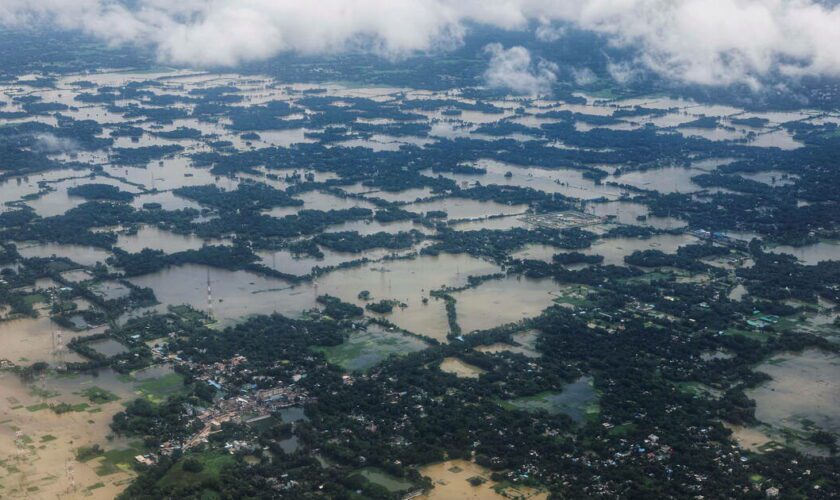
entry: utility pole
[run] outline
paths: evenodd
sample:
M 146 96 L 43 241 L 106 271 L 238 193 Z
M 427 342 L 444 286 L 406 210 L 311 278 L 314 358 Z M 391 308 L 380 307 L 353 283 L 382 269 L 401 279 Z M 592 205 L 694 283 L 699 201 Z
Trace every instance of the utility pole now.
M 208 266 L 207 271 L 207 309 L 208 315 L 212 320 L 213 318 L 212 298 L 211 283 L 210 270 Z

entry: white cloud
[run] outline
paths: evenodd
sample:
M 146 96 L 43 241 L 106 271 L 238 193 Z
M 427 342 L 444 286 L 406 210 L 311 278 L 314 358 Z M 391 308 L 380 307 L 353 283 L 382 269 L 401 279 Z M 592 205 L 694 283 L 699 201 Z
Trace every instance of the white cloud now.
M 559 26 L 544 18 L 541 18 L 535 32 L 536 39 L 546 42 L 554 42 L 565 36 L 567 31 L 565 26 Z
M 506 49 L 500 44 L 494 43 L 486 46 L 484 50 L 491 56 L 488 68 L 484 74 L 485 81 L 489 87 L 506 89 L 516 94 L 531 95 L 550 94 L 551 86 L 556 80 L 557 66 L 541 58 L 534 64 L 530 53 L 525 47 L 517 46 Z
M 38 134 L 35 138 L 35 142 L 32 148 L 36 151 L 49 154 L 56 153 L 67 153 L 79 150 L 78 144 L 73 140 L 69 138 L 63 138 L 55 136 L 54 134 L 45 133 L 43 134 Z
M 523 0 L 137 0 L 124 4 L 115 0 L 1 0 L 0 24 L 18 26 L 49 25 L 85 31 L 112 43 L 151 44 L 163 61 L 192 66 L 233 65 L 243 61 L 263 59 L 287 51 L 310 54 L 327 53 L 359 48 L 389 57 L 460 43 L 470 22 L 517 30 L 527 29 L 530 23 L 537 22 L 536 37 L 551 41 L 564 34 L 557 26 L 566 23 L 607 36 L 612 44 L 639 48 L 638 63 L 669 78 L 710 85 L 744 82 L 755 85 L 774 73 L 794 77 L 809 75 L 839 77 L 840 67 L 840 5 L 819 0 Z
M 619 62 L 609 61 L 607 64 L 607 70 L 612 79 L 618 83 L 624 85 L 632 82 L 638 78 L 638 70 L 631 64 L 627 62 Z
M 597 81 L 597 77 L 591 69 L 583 67 L 585 68 L 572 68 L 572 76 L 575 82 L 579 86 L 585 86 L 593 83 Z

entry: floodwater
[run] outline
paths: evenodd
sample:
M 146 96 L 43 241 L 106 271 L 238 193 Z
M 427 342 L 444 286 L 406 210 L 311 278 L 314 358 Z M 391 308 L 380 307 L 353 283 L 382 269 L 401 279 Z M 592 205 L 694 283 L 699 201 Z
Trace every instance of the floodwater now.
M 464 378 L 478 378 L 481 374 L 485 373 L 485 370 L 467 363 L 456 357 L 447 357 L 442 360 L 439 366 L 440 370 Z
M 128 351 L 128 349 L 122 344 L 113 339 L 107 338 L 108 339 L 96 340 L 87 344 L 96 351 L 108 357 L 111 357 Z
M 446 254 L 364 264 L 319 276 L 315 282 L 298 285 L 248 272 L 220 270 L 197 265 L 182 265 L 130 280 L 137 285 L 152 287 L 162 304 L 156 310 L 183 303 L 211 312 L 223 324 L 274 311 L 293 316 L 316 306 L 316 296 L 326 293 L 364 307 L 357 294 L 367 289 L 375 300 L 394 299 L 406 304 L 381 317 L 406 330 L 444 341 L 450 330 L 443 301 L 429 297 L 432 289 L 465 286 L 468 277 L 500 272 L 499 266 L 469 256 Z M 101 167 L 112 177 L 87 178 L 87 171 L 58 170 L 0 182 L 0 202 L 14 201 L 39 192 L 38 181 L 46 181 L 56 190 L 24 202 L 42 216 L 59 215 L 85 201 L 68 195 L 67 188 L 91 182 L 106 183 L 139 195 L 129 205 L 141 210 L 146 203 L 159 203 L 164 210 L 202 209 L 198 203 L 174 195 L 173 188 L 213 184 L 232 191 L 244 180 L 258 180 L 283 190 L 295 182 L 284 177 L 295 171 L 258 164 L 254 172 L 221 177 L 193 164 L 188 155 L 211 150 L 207 140 L 230 140 L 239 150 L 313 142 L 302 128 L 259 131 L 259 138 L 248 144 L 227 120 L 204 122 L 190 118 L 164 125 L 141 119 L 133 123 L 146 130 L 138 141 L 117 137 L 115 147 L 178 144 L 186 151 L 139 167 L 110 164 L 107 150 L 51 156 L 64 162 L 74 158 Z M 106 442 L 111 416 L 136 394 L 130 382 L 121 382 L 112 371 L 103 371 L 99 377 L 70 377 L 47 380 L 47 388 L 61 393 L 61 401 L 79 402 L 78 387 L 95 384 L 119 395 L 123 401 L 106 404 L 99 413 L 77 412 L 59 416 L 48 410 L 27 410 L 44 399 L 9 375 L 0 373 L 0 496 L 53 498 L 67 493 L 68 463 L 73 463 L 73 451 L 81 445 L 125 446 Z M 683 125 L 701 116 L 749 117 L 736 107 L 700 105 L 686 100 L 648 97 L 602 104 L 588 98 L 586 105 L 544 101 L 527 102 L 527 115 L 517 115 L 512 121 L 535 127 L 553 121 L 536 115 L 551 109 L 608 117 L 619 107 L 637 105 L 673 110 L 662 116 L 639 116 L 606 128 L 630 131 L 646 124 L 717 141 L 747 140 L 751 146 L 790 149 L 802 146 L 779 123 L 811 117 L 811 112 L 762 113 L 773 125 L 749 130 L 743 127 L 691 128 Z M 759 367 L 775 379 L 753 391 L 759 418 L 775 426 L 799 428 L 805 418 L 828 430 L 837 431 L 837 365 L 828 355 L 810 351 L 778 357 Z M 653 218 L 643 204 L 621 201 L 624 189 L 583 178 L 583 170 L 514 165 L 483 158 L 474 164 L 487 170 L 483 175 L 443 173 L 464 188 L 479 183 L 533 188 L 585 200 L 608 199 L 611 203 L 589 203 L 590 212 L 614 216 L 618 223 L 673 229 L 685 224 L 672 217 Z M 453 198 L 420 202 L 433 194 L 428 187 L 387 193 L 356 184 L 345 189 L 363 198 L 345 197 L 319 191 L 302 192 L 303 207 L 279 207 L 267 212 L 277 218 L 306 209 L 326 210 L 359 207 L 375 209 L 372 198 L 407 204 L 408 211 L 444 210 L 457 230 L 508 229 L 525 225 L 519 218 L 527 206 Z M 454 293 L 458 322 L 464 332 L 491 328 L 535 316 L 557 299 L 558 285 L 552 281 L 507 277 Z M 248 104 L 295 99 L 311 84 L 272 88 L 268 79 L 186 72 L 85 74 L 84 79 L 110 85 L 174 76 L 153 92 L 186 95 L 190 89 L 225 82 L 240 86 Z M 511 99 L 497 101 L 504 113 L 465 111 L 453 118 L 438 110 L 422 112 L 435 121 L 430 137 L 397 137 L 379 134 L 334 145 L 392 152 L 405 144 L 423 146 L 446 136 L 494 140 L 476 133 L 476 125 L 510 118 L 523 101 Z M 82 358 L 55 347 L 56 327 L 43 312 L 39 317 L 0 322 L 1 356 L 21 365 L 43 360 L 54 365 Z M 348 341 L 330 354 L 346 369 L 363 369 L 393 354 L 424 348 L 425 343 L 414 337 L 382 330 L 352 333 Z M 692 165 L 613 174 L 605 180 L 666 193 L 691 193 L 702 190 L 691 178 L 727 162 L 712 158 Z M 491 481 L 474 488 L 465 480 L 477 475 L 489 479 L 489 471 L 467 461 L 452 461 L 421 468 L 437 485 L 425 498 L 500 498 Z M 361 258 L 384 259 L 392 252 L 379 249 L 355 254 L 326 251 L 324 259 L 296 258 L 284 250 L 258 253 L 264 265 L 296 276 Z M 620 238 L 600 240 L 583 253 L 604 255 L 606 264 L 624 265 L 623 258 L 635 250 L 658 249 L 668 254 L 695 240 L 688 235 L 658 235 L 648 239 Z M 596 396 L 591 379 L 583 378 L 557 392 L 517 402 L 524 407 L 564 411 L 580 421 Z M 171 253 L 199 248 L 206 242 L 194 236 L 176 234 L 156 227 L 142 226 L 136 235 L 119 234 L 118 246 L 133 253 L 147 247 Z M 62 102 L 79 108 L 65 111 L 70 116 L 95 119 L 105 124 L 125 123 L 126 119 L 103 105 L 82 105 L 73 99 L 81 89 L 65 77 L 61 91 L 23 88 L 41 94 L 47 102 Z M 107 259 L 110 252 L 80 245 L 19 244 L 24 257 L 64 256 L 87 267 Z M 102 481 L 103 487 L 75 492 L 94 498 L 114 498 L 130 475 L 124 472 L 102 477 L 95 475 L 94 464 L 74 464 L 76 482 L 83 489 Z M 792 253 L 808 264 L 840 257 L 840 242 L 823 242 L 799 248 L 779 246 L 769 251 Z M 381 102 L 400 98 L 396 94 L 408 91 L 413 98 L 436 97 L 435 93 L 386 88 L 353 89 L 328 84 L 329 95 L 364 96 Z M 326 231 L 391 232 L 429 229 L 406 222 L 352 221 L 330 227 Z M 517 346 L 500 343 L 476 348 L 486 354 L 507 351 L 535 357 L 538 332 L 521 332 L 512 337 Z M 453 357 L 444 360 L 440 368 L 466 377 L 477 377 L 481 370 Z M 201 140 L 167 140 L 158 134 L 180 127 L 197 128 L 207 135 Z M 513 255 L 549 261 L 557 248 L 531 244 Z M 107 298 L 125 297 L 129 289 L 111 280 L 93 288 Z M 548 144 L 538 130 L 509 136 L 512 140 L 541 140 L 546 147 L 576 148 L 559 142 Z M 92 347 L 109 356 L 125 351 L 125 347 L 111 339 L 95 342 Z M 171 374 L 170 366 L 158 366 L 134 374 L 138 380 Z M 772 185 L 777 172 L 767 171 L 743 176 Z M 835 316 L 827 310 L 809 317 L 811 323 L 825 326 Z M 301 407 L 282 411 L 284 422 L 305 419 Z M 16 446 L 14 434 L 16 429 L 35 441 L 33 446 Z M 82 281 L 92 276 L 76 269 L 62 274 L 67 280 Z M 546 496 L 524 488 L 505 496 Z M 739 285 L 728 296 L 741 301 L 746 289 Z M 281 443 L 288 452 L 298 448 L 297 437 Z M 339 178 L 335 173 L 316 172 L 317 181 Z M 62 335 L 85 336 L 104 331 L 99 328 Z M 55 124 L 55 117 L 38 116 L 31 120 Z M 581 131 L 596 127 L 583 120 L 576 125 Z M 566 294 L 566 299 L 583 300 L 580 286 L 576 295 Z M 208 305 L 208 270 L 213 302 Z M 55 286 L 51 281 L 39 281 L 37 286 Z M 5 109 L 19 109 L 10 100 Z M 106 125 L 104 137 L 115 128 Z M 776 179 L 776 185 L 792 181 Z
M 309 275 L 315 267 L 324 268 L 334 266 L 361 258 L 359 254 L 353 254 L 342 252 L 335 252 L 328 249 L 322 249 L 324 257 L 319 259 L 303 255 L 297 257 L 287 250 L 269 251 L 257 251 L 256 253 L 260 258 L 262 264 L 270 268 L 284 273 L 299 276 Z M 371 253 L 366 251 L 365 256 L 371 259 Z
M 46 311 L 42 311 L 37 318 L 25 318 L 9 320 L 0 322 L 0 337 L 3 341 L 3 348 L 0 354 L 0 359 L 4 358 L 16 364 L 27 365 L 40 361 L 45 361 L 54 366 L 61 361 L 70 362 L 85 361 L 81 357 L 65 348 L 59 351 L 56 347 L 57 332 L 61 332 L 64 345 L 73 337 L 83 337 L 103 332 L 101 328 L 71 333 L 63 330 L 51 321 Z
M 27 385 L 10 373 L 0 373 L 0 465 L 0 485 L 4 498 L 76 498 L 109 499 L 116 497 L 134 476 L 129 463 L 117 462 L 109 473 L 102 473 L 103 458 L 97 458 L 84 462 L 75 461 L 76 449 L 97 445 L 106 450 L 121 450 L 131 447 L 127 440 L 113 437 L 109 426 L 114 415 L 125 408 L 122 404 L 139 396 L 132 382 L 120 377 L 110 369 L 102 369 L 95 375 L 72 375 L 50 376 L 35 385 Z M 94 404 L 80 392 L 91 387 L 101 388 L 117 396 L 118 400 L 102 404 Z M 60 402 L 73 405 L 88 404 L 77 411 L 58 414 L 43 406 Z
M 133 166 L 104 165 L 105 171 L 114 176 L 122 178 L 133 183 L 142 185 L 149 189 L 156 189 L 160 191 L 166 191 L 188 186 L 215 184 L 227 189 L 236 189 L 238 182 L 227 177 L 220 178 L 212 174 L 209 169 L 194 167 L 188 158 L 177 156 L 173 158 L 167 158 L 159 161 L 151 162 L 142 168 Z
M 508 276 L 502 279 L 485 282 L 476 287 L 453 294 L 456 301 L 457 321 L 463 332 L 467 333 L 479 330 L 484 330 L 538 316 L 543 310 L 553 304 L 553 293 L 559 289 L 552 279 L 535 279 L 513 276 Z
M 496 215 L 505 215 L 522 214 L 529 208 L 525 205 L 507 205 L 491 201 L 487 202 L 469 199 L 457 198 L 446 198 L 425 202 L 412 204 L 405 207 L 407 210 L 419 213 L 424 213 L 430 211 L 443 211 L 447 213 L 449 220 L 470 219 L 483 218 Z
M 442 254 L 438 256 L 420 256 L 416 258 L 381 262 L 360 267 L 339 270 L 320 277 L 314 287 L 313 294 L 329 294 L 363 307 L 365 303 L 357 298 L 359 292 L 366 290 L 370 292 L 373 300 L 398 300 L 408 307 L 396 307 L 386 318 L 399 327 L 411 332 L 428 336 L 444 342 L 449 329 L 443 301 L 429 297 L 429 291 L 443 286 L 458 287 L 466 285 L 468 276 L 479 276 L 497 273 L 500 269 L 494 264 L 463 254 Z M 425 305 L 422 301 L 423 297 L 430 298 Z
M 16 243 L 18 251 L 23 257 L 28 258 L 38 257 L 41 258 L 49 258 L 55 256 L 68 258 L 74 262 L 86 266 L 93 266 L 98 262 L 105 263 L 106 259 L 110 256 L 109 252 L 98 248 L 78 245 L 66 245 L 51 243 L 38 243 L 24 242 L 22 243 Z
M 840 260 L 840 242 L 836 241 L 820 241 L 820 242 L 808 245 L 797 247 L 786 245 L 775 246 L 766 249 L 768 252 L 789 254 L 794 256 L 806 265 L 814 265 L 822 261 L 827 261 L 831 260 L 836 261 Z
M 657 191 L 664 194 L 677 193 L 690 193 L 704 189 L 692 181 L 692 177 L 709 172 L 707 168 L 698 166 L 694 167 L 669 167 L 627 172 L 619 176 L 610 176 L 607 180 L 623 184 L 634 186 L 641 189 Z
M 521 354 L 527 357 L 540 357 L 540 353 L 536 350 L 536 345 L 540 332 L 536 330 L 530 330 L 514 334 L 511 339 L 519 345 L 503 343 L 496 343 L 477 347 L 476 351 L 492 354 L 503 352 L 507 352 Z
M 679 247 L 694 243 L 697 239 L 687 234 L 672 235 L 668 234 L 658 234 L 647 239 L 635 238 L 614 238 L 598 240 L 589 248 L 580 251 L 588 255 L 600 255 L 604 257 L 603 265 L 624 265 L 624 257 L 631 254 L 637 250 L 641 251 L 651 249 L 659 250 L 667 254 L 674 253 Z
M 338 270 L 321 277 L 315 282 L 294 286 L 283 280 L 265 277 L 244 271 L 210 270 L 214 317 L 226 325 L 250 315 L 275 312 L 295 316 L 316 306 L 315 298 L 319 295 L 328 294 L 349 302 L 364 306 L 357 296 L 360 291 L 368 289 L 375 300 L 395 299 L 407 304 L 406 308 L 396 308 L 386 318 L 403 329 L 444 340 L 448 329 L 443 301 L 432 299 L 425 305 L 421 299 L 428 296 L 428 291 L 441 286 L 463 286 L 468 276 L 492 274 L 500 270 L 495 265 L 464 255 L 442 255 L 438 257 L 423 256 L 410 260 L 403 259 Z M 207 311 L 207 266 L 184 265 L 173 267 L 156 273 L 129 279 L 136 286 L 152 288 L 165 309 L 166 305 L 188 304 L 202 311 Z
M 771 376 L 772 380 L 756 388 L 747 391 L 747 396 L 756 401 L 756 419 L 775 427 L 802 430 L 806 427 L 805 421 L 810 421 L 815 426 L 826 431 L 836 433 L 840 432 L 840 365 L 836 357 L 822 351 L 810 349 L 798 354 L 781 354 L 760 365 L 756 369 Z
M 672 217 L 664 217 L 652 216 L 647 206 L 640 203 L 625 201 L 612 201 L 603 203 L 589 203 L 586 207 L 586 212 L 601 217 L 609 217 L 619 224 L 642 226 L 648 226 L 657 229 L 669 230 L 685 227 L 687 223 L 679 219 Z
M 490 230 L 506 230 L 527 226 L 522 220 L 520 216 L 516 215 L 511 216 L 505 216 L 470 220 L 451 224 L 451 228 L 460 231 L 476 231 L 485 229 Z
M 189 208 L 199 210 L 203 207 L 196 202 L 180 197 L 169 191 L 165 191 L 152 194 L 146 194 L 135 197 L 131 204 L 135 209 L 143 209 L 143 205 L 149 203 L 160 203 L 161 209 L 169 211 L 178 210 Z
M 461 187 L 470 186 L 478 182 L 485 186 L 491 184 L 524 187 L 581 199 L 612 198 L 621 197 L 622 189 L 606 185 L 597 185 L 591 180 L 583 176 L 584 171 L 566 168 L 549 169 L 549 168 L 521 166 L 488 159 L 476 161 L 473 166 L 486 169 L 486 174 L 478 175 L 447 173 L 440 174 L 456 181 Z M 511 176 L 507 177 L 508 172 Z
M 732 432 L 732 436 L 741 448 L 755 452 L 759 452 L 768 444 L 773 441 L 772 437 L 768 436 L 766 432 L 760 427 L 746 427 L 723 423 L 724 426 Z
M 117 281 L 100 281 L 91 286 L 90 289 L 93 293 L 101 297 L 106 300 L 114 300 L 126 297 L 131 293 L 130 289 L 122 283 Z
M 314 305 L 314 295 L 303 290 L 293 290 L 288 282 L 279 279 L 266 277 L 244 271 L 231 271 L 190 264 L 172 267 L 155 273 L 129 279 L 134 285 L 152 288 L 157 298 L 164 306 L 171 305 L 187 304 L 201 311 L 207 311 L 207 277 L 209 268 L 212 292 L 212 311 L 215 318 L 225 324 L 229 324 L 244 317 L 257 314 L 268 314 L 276 311 L 294 316 Z
M 445 500 L 456 499 L 493 500 L 509 498 L 520 498 L 538 500 L 544 500 L 548 498 L 548 494 L 534 489 L 520 486 L 510 486 L 499 492 L 495 489 L 496 483 L 490 479 L 490 470 L 465 460 L 450 460 L 443 462 L 424 466 L 419 469 L 421 475 L 428 477 L 432 480 L 434 488 L 417 498 L 421 500 Z M 478 476 L 486 481 L 478 486 L 472 486 L 468 479 Z
M 587 415 L 595 410 L 598 396 L 594 388 L 592 377 L 584 376 L 573 382 L 564 386 L 561 392 L 548 392 L 529 397 L 515 399 L 505 402 L 521 410 L 530 412 L 545 411 L 551 414 L 557 414 L 562 413 L 567 415 L 574 421 L 578 423 L 583 422 Z
M 332 346 L 320 349 L 326 354 L 328 361 L 337 364 L 348 371 L 364 371 L 380 363 L 392 355 L 398 356 L 422 350 L 428 347 L 427 343 L 417 338 L 395 331 L 388 331 L 384 328 L 374 324 L 369 324 L 366 330 L 355 330 L 351 332 L 345 342 L 337 346 Z
M 293 196 L 305 203 L 301 206 L 278 207 L 265 211 L 265 214 L 276 217 L 283 217 L 296 214 L 301 210 L 320 210 L 324 211 L 354 208 L 367 208 L 372 210 L 376 207 L 368 201 L 350 197 L 342 197 L 334 195 L 330 193 L 319 191 L 310 191 Z
M 432 196 L 431 188 L 414 188 L 396 192 L 382 191 L 372 190 L 363 186 L 365 188 L 364 195 L 370 198 L 377 198 L 391 202 L 413 203 L 419 199 L 424 199 Z
M 433 231 L 420 224 L 415 224 L 412 220 L 398 221 L 384 223 L 374 220 L 354 220 L 335 225 L 330 226 L 323 232 L 341 232 L 346 231 L 353 232 L 357 232 L 361 235 L 368 235 L 383 232 L 392 233 L 407 232 L 415 230 L 425 233 L 429 233 Z
M 206 244 L 211 245 L 226 244 L 220 240 L 205 240 L 194 235 L 183 235 L 160 229 L 156 227 L 143 225 L 133 234 L 119 233 L 116 246 L 130 253 L 137 253 L 146 248 L 162 251 L 169 254 L 190 250 L 197 250 Z
M 511 254 L 511 257 L 515 259 L 532 260 L 538 260 L 551 263 L 555 254 L 561 253 L 564 251 L 550 245 L 538 244 L 530 244 L 525 246 L 521 249 Z
M 105 184 L 117 187 L 122 191 L 133 193 L 139 192 L 135 187 L 107 177 L 98 176 L 93 179 L 86 177 L 82 179 L 75 178 L 51 184 L 50 187 L 56 190 L 48 192 L 37 198 L 24 202 L 29 206 L 34 209 L 37 214 L 43 217 L 49 217 L 63 214 L 68 210 L 78 206 L 87 201 L 80 197 L 70 196 L 67 191 L 68 188 L 89 184 Z

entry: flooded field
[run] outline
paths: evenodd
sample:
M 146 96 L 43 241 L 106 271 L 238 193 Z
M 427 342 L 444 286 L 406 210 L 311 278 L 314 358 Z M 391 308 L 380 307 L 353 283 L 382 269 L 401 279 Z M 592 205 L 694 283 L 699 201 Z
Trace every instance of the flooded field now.
M 48 258 L 53 256 L 70 258 L 72 261 L 85 266 L 92 266 L 99 262 L 104 263 L 111 253 L 98 248 L 76 245 L 62 245 L 51 243 L 17 243 L 18 252 L 24 257 L 27 258 L 37 257 L 42 258 Z
M 521 354 L 527 357 L 539 357 L 540 355 L 536 348 L 537 341 L 541 332 L 534 330 L 522 332 L 513 335 L 512 339 L 517 345 L 502 343 L 496 343 L 477 347 L 476 350 L 481 352 L 493 354 L 493 353 L 506 352 Z
M 282 312 L 294 316 L 315 305 L 315 296 L 311 290 L 295 289 L 287 282 L 279 279 L 266 277 L 243 271 L 231 271 L 190 264 L 169 268 L 159 272 L 130 279 L 132 283 L 138 286 L 151 288 L 158 299 L 164 306 L 186 304 L 203 311 L 207 311 L 207 277 L 209 268 L 213 296 L 212 311 L 215 318 L 224 324 L 235 322 L 250 315 Z
M 66 343 L 72 337 L 83 337 L 103 332 L 99 329 L 71 333 L 64 331 L 56 324 L 42 311 L 39 317 L 8 320 L 0 322 L 0 337 L 3 341 L 3 347 L 0 353 L 0 359 L 6 359 L 16 364 L 26 366 L 38 361 L 45 361 L 53 365 L 57 364 L 62 360 L 66 362 L 83 361 L 78 355 L 65 349 L 61 351 L 56 349 L 56 337 L 60 331 Z
M 446 212 L 450 220 L 469 219 L 484 218 L 490 216 L 519 214 L 523 213 L 527 210 L 527 206 L 523 205 L 506 205 L 495 202 L 486 202 L 469 199 L 453 198 L 446 198 L 438 200 L 412 204 L 405 207 L 406 210 L 421 213 L 425 213 L 431 211 L 441 211 Z
M 199 249 L 206 244 L 213 245 L 225 244 L 224 240 L 205 240 L 193 235 L 182 235 L 150 226 L 141 226 L 135 234 L 119 233 L 116 246 L 130 253 L 137 253 L 146 248 L 163 251 L 168 254 Z
M 282 217 L 295 214 L 301 210 L 319 210 L 323 211 L 336 210 L 340 210 L 352 208 L 363 208 L 372 209 L 376 207 L 366 200 L 353 197 L 341 197 L 330 193 L 314 190 L 316 191 L 309 191 L 293 196 L 305 202 L 302 206 L 282 207 L 278 207 L 264 212 L 268 215 L 276 217 Z
M 491 230 L 507 230 L 527 226 L 520 216 L 514 215 L 512 216 L 507 216 L 487 218 L 483 218 L 460 222 L 456 222 L 450 225 L 451 228 L 458 231 L 475 231 L 484 229 Z
M 491 500 L 509 498 L 520 498 L 538 500 L 546 500 L 549 494 L 530 488 L 512 485 L 506 486 L 497 491 L 496 484 L 490 477 L 490 470 L 465 460 L 450 460 L 445 462 L 420 467 L 420 473 L 432 480 L 434 488 L 425 494 L 416 498 L 423 500 L 439 500 L 460 499 Z M 481 482 L 478 486 L 473 486 L 469 480 L 476 477 L 480 478 Z
M 612 201 L 604 203 L 590 203 L 586 205 L 586 212 L 601 217 L 606 217 L 612 222 L 628 225 L 648 226 L 657 229 L 671 230 L 672 229 L 677 229 L 687 226 L 685 222 L 673 217 L 662 217 L 652 216 L 647 206 L 643 204 L 625 201 Z
M 756 401 L 756 419 L 777 428 L 788 428 L 800 431 L 817 428 L 835 433 L 840 432 L 840 364 L 834 356 L 818 350 L 806 350 L 799 354 L 777 355 L 755 369 L 771 376 L 772 380 L 763 384 L 757 388 L 747 391 L 747 395 Z
M 474 175 L 460 174 L 445 174 L 445 176 L 454 180 L 461 186 L 469 186 L 475 183 L 505 185 L 537 189 L 549 193 L 557 193 L 562 195 L 581 199 L 610 198 L 617 198 L 621 196 L 622 190 L 613 186 L 603 185 L 597 185 L 591 180 L 583 176 L 584 171 L 565 168 L 551 169 L 536 167 L 527 167 L 490 160 L 480 160 L 472 166 L 485 169 L 486 173 Z
M 452 294 L 456 300 L 457 322 L 464 332 L 472 332 L 478 330 L 484 330 L 538 316 L 544 309 L 553 304 L 553 293 L 559 289 L 552 279 L 539 280 L 520 277 L 509 276 L 502 279 L 485 282 L 477 287 Z
M 380 469 L 373 467 L 366 467 L 357 472 L 367 480 L 383 487 L 391 493 L 402 492 L 406 492 L 416 487 L 411 481 L 396 477 Z
M 407 306 L 394 308 L 393 312 L 387 315 L 387 319 L 405 330 L 445 341 L 449 329 L 443 301 L 431 297 L 425 304 L 423 298 L 429 298 L 429 291 L 445 286 L 456 287 L 465 286 L 468 276 L 479 276 L 497 273 L 500 269 L 493 264 L 467 255 L 443 254 L 439 256 L 420 256 L 415 259 L 387 261 L 356 268 L 338 270 L 321 277 L 313 286 L 319 294 L 329 294 L 363 307 L 366 303 L 358 298 L 359 291 L 369 291 L 373 300 L 397 300 Z
M 326 355 L 328 361 L 350 371 L 364 371 L 378 364 L 394 354 L 398 356 L 422 350 L 428 347 L 427 343 L 417 338 L 394 331 L 388 331 L 384 328 L 371 323 L 365 331 L 353 331 L 342 345 L 318 349 Z
M 0 489 L 4 498 L 74 498 L 113 499 L 134 476 L 132 466 L 139 445 L 113 436 L 109 426 L 114 413 L 123 410 L 123 403 L 145 394 L 141 386 L 108 370 L 101 370 L 97 376 L 83 375 L 48 377 L 42 382 L 30 385 L 22 383 L 17 376 L 7 373 L 0 373 L 0 474 Z M 49 407 L 60 403 L 71 405 L 73 410 L 59 415 Z M 101 452 L 91 454 L 89 458 L 80 458 L 79 451 L 99 445 Z
M 97 352 L 106 356 L 111 357 L 128 351 L 128 349 L 123 344 L 112 339 L 104 339 L 90 342 L 86 344 Z
M 643 171 L 633 171 L 609 178 L 609 180 L 647 190 L 651 190 L 666 194 L 673 193 L 690 193 L 703 189 L 692 181 L 692 177 L 709 172 L 705 167 L 669 167 L 667 168 L 651 169 Z
M 840 242 L 834 241 L 822 241 L 817 243 L 799 247 L 795 247 L 786 245 L 774 246 L 767 249 L 768 252 L 789 254 L 794 256 L 801 262 L 806 265 L 814 265 L 822 261 L 835 260 L 840 260 Z
M 646 239 L 638 238 L 618 238 L 602 239 L 595 242 L 591 247 L 580 252 L 589 255 L 600 255 L 604 257 L 603 265 L 611 265 L 625 266 L 624 257 L 638 250 L 642 251 L 652 249 L 656 249 L 668 254 L 673 253 L 681 246 L 691 244 L 697 241 L 695 237 L 685 234 L 674 235 L 666 234 L 659 234 Z
M 591 377 L 582 377 L 576 381 L 565 386 L 561 392 L 550 392 L 538 394 L 534 396 L 506 401 L 502 403 L 503 407 L 517 409 L 529 412 L 545 411 L 551 414 L 557 414 L 562 413 L 568 415 L 574 422 L 581 423 L 588 417 L 598 414 L 597 394 Z
M 481 374 L 485 373 L 485 371 L 475 366 L 465 362 L 458 358 L 454 357 L 448 357 L 443 359 L 439 366 L 440 370 L 464 378 L 478 378 Z

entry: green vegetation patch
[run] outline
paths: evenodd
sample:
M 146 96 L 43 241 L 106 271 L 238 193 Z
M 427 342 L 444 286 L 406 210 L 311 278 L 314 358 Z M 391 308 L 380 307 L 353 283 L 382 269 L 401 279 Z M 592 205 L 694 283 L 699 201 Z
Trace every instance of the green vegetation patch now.
M 94 445 L 90 446 L 84 446 L 76 449 L 75 453 L 75 457 L 77 461 L 82 462 L 86 462 L 91 460 L 102 455 L 105 451 L 98 445 Z
M 143 397 L 154 403 L 160 403 L 168 397 L 176 394 L 184 389 L 184 380 L 182 375 L 175 373 L 170 373 L 161 377 L 145 380 L 138 383 L 136 387 Z
M 79 403 L 71 405 L 67 403 L 62 402 L 60 403 L 51 405 L 50 407 L 55 413 L 60 414 L 72 412 L 81 412 L 85 411 L 90 408 L 90 405 L 86 403 Z
M 43 294 L 39 294 L 35 294 L 27 295 L 23 297 L 24 302 L 28 305 L 34 305 L 34 304 L 43 302 L 47 299 Z
M 106 485 L 102 482 L 98 482 L 91 485 L 86 488 L 87 491 L 91 491 L 97 489 L 102 488 Z
M 160 479 L 158 483 L 161 487 L 182 486 L 189 486 L 218 480 L 223 468 L 229 465 L 233 465 L 235 461 L 234 457 L 230 454 L 218 452 L 207 452 L 203 453 L 191 454 L 187 457 L 183 458 L 170 468 L 168 472 Z M 184 469 L 185 463 L 187 464 L 187 469 L 194 469 L 195 473 Z M 198 467 L 190 466 L 196 462 L 198 462 Z
M 34 412 L 46 409 L 50 407 L 49 404 L 45 403 L 38 403 L 40 404 L 31 405 L 26 407 L 26 409 L 30 412 Z
M 410 490 L 417 486 L 412 482 L 395 476 L 375 467 L 366 467 L 358 471 L 358 474 L 365 478 L 369 482 L 376 484 L 384 488 L 393 493 Z
M 84 397 L 88 398 L 92 403 L 99 404 L 104 404 L 110 402 L 119 400 L 120 398 L 111 392 L 96 386 L 92 386 L 83 390 L 81 393 Z
M 145 453 L 141 447 L 132 446 L 131 448 L 115 450 L 110 450 L 103 453 L 103 459 L 95 471 L 97 475 L 104 476 L 120 472 L 128 472 L 132 470 L 132 466 L 135 456 Z

